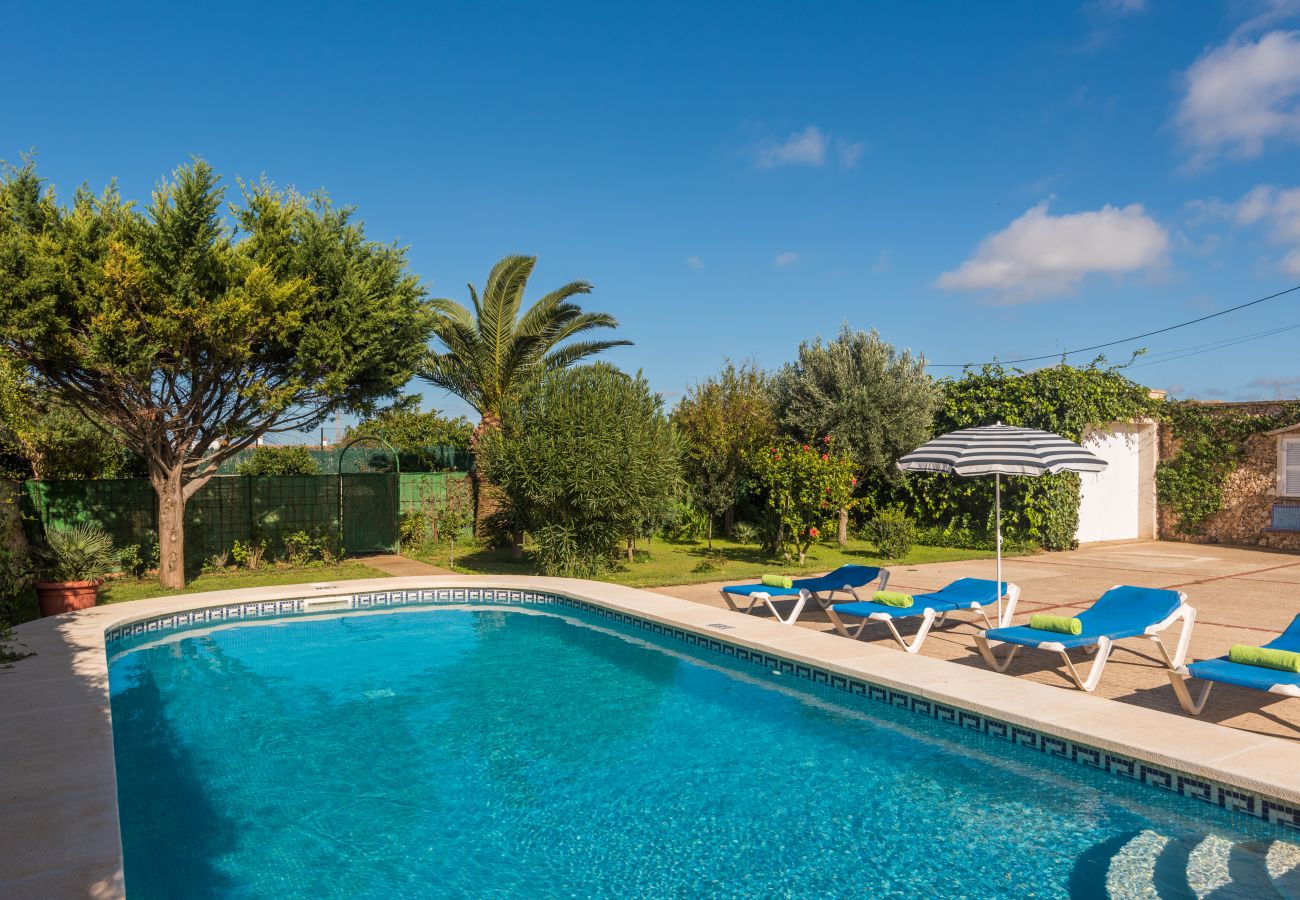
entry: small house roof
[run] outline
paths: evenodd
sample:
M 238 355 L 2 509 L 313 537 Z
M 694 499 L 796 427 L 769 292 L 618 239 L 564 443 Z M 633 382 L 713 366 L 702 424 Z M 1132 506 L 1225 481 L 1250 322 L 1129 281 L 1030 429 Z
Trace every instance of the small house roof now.
M 1299 422 L 1269 431 L 1266 434 L 1273 435 L 1280 435 L 1293 432 L 1300 433 L 1300 422 Z

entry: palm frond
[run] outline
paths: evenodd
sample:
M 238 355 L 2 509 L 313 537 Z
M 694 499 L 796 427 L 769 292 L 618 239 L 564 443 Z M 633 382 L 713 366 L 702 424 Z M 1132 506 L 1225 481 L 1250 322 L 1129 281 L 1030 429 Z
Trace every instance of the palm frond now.
M 586 358 L 617 346 L 630 346 L 633 342 L 626 340 L 613 340 L 609 341 L 588 341 L 578 342 L 558 348 L 542 359 L 541 366 L 542 371 L 552 371 L 564 368 Z
M 498 364 L 508 352 L 508 346 L 514 332 L 524 291 L 529 277 L 536 261 L 536 257 L 513 255 L 504 258 L 494 266 L 484 287 L 479 314 L 479 325 L 484 340 Z
M 582 294 L 590 294 L 593 288 L 590 283 L 582 281 L 574 281 L 542 297 L 528 309 L 520 320 L 516 329 L 516 335 L 539 335 L 555 317 L 557 311 L 566 308 L 574 310 L 581 310 L 576 304 L 565 303 L 569 298 Z

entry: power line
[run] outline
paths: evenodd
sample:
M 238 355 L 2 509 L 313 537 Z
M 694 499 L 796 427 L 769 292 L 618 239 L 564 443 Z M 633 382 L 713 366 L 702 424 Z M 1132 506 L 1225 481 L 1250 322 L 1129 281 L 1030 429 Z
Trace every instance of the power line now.
M 1146 359 L 1127 368 L 1138 368 L 1185 358 L 1223 349 L 1240 344 L 1286 332 L 1300 329 L 1300 323 L 1290 325 L 1231 339 L 1227 339 L 1196 347 L 1190 347 L 1179 350 L 1166 351 L 1158 356 L 1163 358 Z
M 1030 357 L 1008 360 L 996 360 L 985 363 L 939 364 L 927 364 L 932 368 L 965 368 L 969 366 L 988 365 L 1008 365 L 1062 358 L 1069 355 L 1099 350 L 1168 332 L 1202 322 L 1262 303 L 1300 290 L 1300 284 L 1287 289 L 1226 309 L 1197 318 L 1141 334 L 1086 347 Z

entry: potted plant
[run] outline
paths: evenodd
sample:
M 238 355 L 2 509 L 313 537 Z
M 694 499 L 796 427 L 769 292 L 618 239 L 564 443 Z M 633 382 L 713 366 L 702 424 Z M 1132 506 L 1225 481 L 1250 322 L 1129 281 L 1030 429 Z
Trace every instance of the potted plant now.
M 92 526 L 79 525 L 67 530 L 50 530 L 46 533 L 45 545 L 37 554 L 37 569 L 40 579 L 35 585 L 42 616 L 49 616 L 94 606 L 97 600 L 98 587 L 117 562 L 112 540 L 103 530 Z

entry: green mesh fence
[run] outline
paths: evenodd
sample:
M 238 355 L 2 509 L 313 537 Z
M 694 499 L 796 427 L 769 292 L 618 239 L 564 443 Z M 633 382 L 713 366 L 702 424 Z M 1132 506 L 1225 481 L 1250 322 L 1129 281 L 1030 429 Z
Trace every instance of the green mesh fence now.
M 215 477 L 187 502 L 185 518 L 186 565 L 195 569 L 213 557 L 230 551 L 235 542 L 265 541 L 271 558 L 283 555 L 284 537 L 301 531 L 326 542 L 332 550 L 350 553 L 394 552 L 398 549 L 401 513 L 429 504 L 444 505 L 450 483 L 467 477 L 464 473 L 402 473 L 402 475 L 374 473 L 311 476 Z M 157 545 L 157 498 L 147 479 L 80 481 L 30 481 L 25 484 L 24 517 L 31 539 L 37 542 L 46 528 L 64 529 L 81 523 L 104 528 L 119 549 L 135 544 L 146 554 Z
M 401 451 L 399 455 L 401 472 L 441 473 L 470 471 L 472 467 L 472 454 L 468 450 L 445 446 L 435 446 L 413 451 Z M 308 452 L 316 461 L 322 474 L 334 473 L 338 471 L 341 446 L 324 448 L 308 447 Z M 217 472 L 221 475 L 236 475 L 238 464 L 253 452 L 253 448 L 248 448 L 223 462 Z M 356 448 L 348 456 L 360 455 Z

